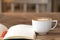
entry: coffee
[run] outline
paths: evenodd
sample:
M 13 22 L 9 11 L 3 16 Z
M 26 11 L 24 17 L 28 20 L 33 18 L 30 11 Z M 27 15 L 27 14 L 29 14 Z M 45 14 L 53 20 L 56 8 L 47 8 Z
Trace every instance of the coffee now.
M 32 20 L 41 21 L 52 20 L 51 18 L 43 17 L 41 18 L 35 18 Z

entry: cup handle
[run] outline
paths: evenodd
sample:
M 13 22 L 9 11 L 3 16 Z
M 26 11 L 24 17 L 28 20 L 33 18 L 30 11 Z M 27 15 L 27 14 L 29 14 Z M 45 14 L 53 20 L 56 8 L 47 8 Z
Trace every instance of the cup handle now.
M 57 22 L 57 20 L 53 20 L 52 22 L 56 22 L 56 23 L 52 29 L 51 27 L 51 30 L 55 29 L 57 25 L 58 20 Z

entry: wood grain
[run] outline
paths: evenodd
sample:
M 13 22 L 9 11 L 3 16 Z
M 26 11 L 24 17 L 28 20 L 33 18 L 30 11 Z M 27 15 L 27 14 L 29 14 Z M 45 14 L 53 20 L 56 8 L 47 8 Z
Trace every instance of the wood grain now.
M 58 20 L 58 25 L 57 25 L 59 28 L 60 24 L 60 13 L 47 13 L 49 12 L 45 13 L 46 12 L 42 13 L 29 12 L 25 13 L 27 12 L 13 12 L 15 13 L 11 12 L 6 12 L 8 13 L 2 13 L 2 15 L 0 19 L 0 23 L 2 23 L 7 26 L 8 26 L 8 28 L 13 25 L 20 24 L 31 24 L 32 23 L 32 19 L 36 17 L 50 17 L 55 20 Z

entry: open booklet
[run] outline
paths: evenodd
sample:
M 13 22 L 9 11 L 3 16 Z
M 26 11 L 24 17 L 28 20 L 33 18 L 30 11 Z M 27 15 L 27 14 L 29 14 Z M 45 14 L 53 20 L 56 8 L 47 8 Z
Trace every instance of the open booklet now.
M 22 39 L 27 40 L 27 39 L 31 40 L 29 39 L 34 40 L 36 36 L 36 35 L 32 27 L 32 25 L 28 25 L 20 24 L 19 25 L 15 25 L 10 28 L 9 29 L 7 33 L 4 38 L 5 39 Z

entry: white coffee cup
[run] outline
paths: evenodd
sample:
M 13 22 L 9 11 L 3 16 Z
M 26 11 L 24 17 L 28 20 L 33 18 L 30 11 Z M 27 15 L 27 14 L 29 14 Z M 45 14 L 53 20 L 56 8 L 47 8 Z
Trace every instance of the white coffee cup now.
M 32 19 L 32 22 L 33 30 L 39 34 L 42 35 L 46 34 L 49 30 L 54 30 L 52 29 L 56 28 L 57 25 L 57 20 L 52 20 L 52 18 L 48 18 L 40 17 L 42 18 L 38 18 Z M 56 23 L 54 26 L 53 28 L 52 26 L 53 22 L 54 23 Z

